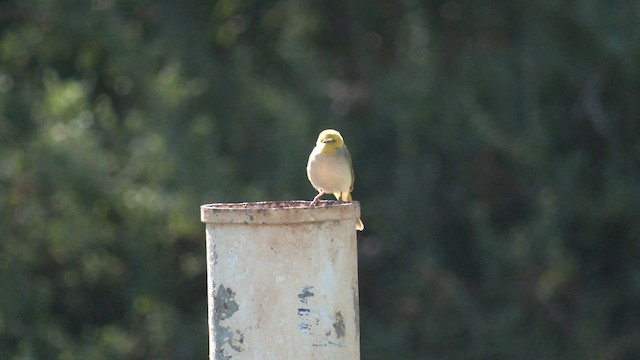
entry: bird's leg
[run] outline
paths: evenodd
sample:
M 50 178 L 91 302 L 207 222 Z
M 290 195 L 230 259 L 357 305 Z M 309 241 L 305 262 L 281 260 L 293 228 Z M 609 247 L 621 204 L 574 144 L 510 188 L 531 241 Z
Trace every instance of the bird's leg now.
M 325 192 L 321 190 L 319 193 L 313 200 L 310 204 L 310 206 L 314 206 L 318 204 L 320 202 L 320 198 L 325 194 Z

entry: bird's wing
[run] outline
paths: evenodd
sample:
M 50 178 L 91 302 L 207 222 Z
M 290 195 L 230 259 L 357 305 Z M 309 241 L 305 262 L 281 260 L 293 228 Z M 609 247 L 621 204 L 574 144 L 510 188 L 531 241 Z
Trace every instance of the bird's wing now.
M 354 170 L 353 168 L 352 161 L 350 153 L 347 148 L 344 144 L 345 156 L 351 172 L 351 183 L 349 191 L 353 191 L 353 188 L 355 179 Z

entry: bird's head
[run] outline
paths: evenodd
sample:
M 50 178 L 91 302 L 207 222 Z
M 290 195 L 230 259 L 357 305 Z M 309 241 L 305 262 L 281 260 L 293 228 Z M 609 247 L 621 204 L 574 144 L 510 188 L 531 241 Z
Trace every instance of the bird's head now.
M 317 146 L 322 146 L 324 152 L 333 152 L 335 151 L 344 145 L 344 141 L 341 135 L 338 131 L 332 129 L 328 129 L 321 132 L 318 137 L 317 142 Z

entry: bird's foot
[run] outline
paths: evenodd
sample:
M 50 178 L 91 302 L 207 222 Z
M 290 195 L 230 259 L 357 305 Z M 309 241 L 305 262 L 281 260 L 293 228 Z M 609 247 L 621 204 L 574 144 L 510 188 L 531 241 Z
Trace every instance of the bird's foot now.
M 324 192 L 320 192 L 316 197 L 315 196 L 312 202 L 311 202 L 309 206 L 316 206 L 321 200 L 321 196 L 324 195 Z

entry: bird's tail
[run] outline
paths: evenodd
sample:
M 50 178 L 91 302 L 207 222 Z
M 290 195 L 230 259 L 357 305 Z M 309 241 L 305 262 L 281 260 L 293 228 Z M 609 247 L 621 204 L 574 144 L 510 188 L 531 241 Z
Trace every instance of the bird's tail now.
M 352 202 L 352 198 L 351 193 L 347 191 L 348 192 L 340 192 L 332 194 L 336 197 L 336 198 L 338 201 L 347 202 Z
M 334 193 L 334 197 L 335 196 L 337 200 L 345 202 L 352 202 L 352 197 L 350 192 L 342 192 L 340 193 Z M 364 230 L 364 225 L 361 219 L 359 218 L 358 217 L 356 224 L 356 230 L 360 231 Z

